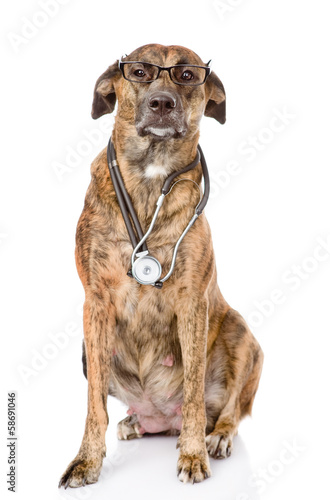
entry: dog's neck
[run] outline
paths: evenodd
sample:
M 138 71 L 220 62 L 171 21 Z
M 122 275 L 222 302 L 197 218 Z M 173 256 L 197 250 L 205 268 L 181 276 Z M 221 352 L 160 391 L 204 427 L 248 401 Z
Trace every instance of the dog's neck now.
M 193 161 L 196 155 L 199 136 L 199 131 L 192 136 L 181 139 L 172 139 L 164 141 L 157 141 L 148 136 L 144 137 L 137 136 L 135 127 L 114 127 L 112 138 L 120 170 L 127 190 L 132 200 L 139 217 L 150 218 L 153 212 L 165 180 L 170 174 L 181 169 Z M 184 175 L 200 183 L 200 169 L 195 169 Z
M 199 136 L 199 131 L 193 135 L 187 137 L 164 140 L 158 140 L 154 139 L 149 136 L 142 137 L 138 136 L 134 127 L 120 127 L 115 126 L 112 137 L 118 160 L 124 169 L 128 169 L 131 175 L 137 174 L 142 178 L 152 178 L 153 176 L 147 168 L 151 165 L 160 166 L 160 174 L 166 177 L 175 171 L 179 170 L 192 161 L 196 155 Z

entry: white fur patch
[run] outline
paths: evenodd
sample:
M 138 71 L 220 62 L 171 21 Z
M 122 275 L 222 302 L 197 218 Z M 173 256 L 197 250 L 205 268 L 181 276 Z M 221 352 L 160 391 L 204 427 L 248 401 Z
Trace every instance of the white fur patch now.
M 167 171 L 166 167 L 165 167 L 161 165 L 155 165 L 151 164 L 146 167 L 144 174 L 145 177 L 150 178 L 154 178 L 158 176 L 166 176 L 168 172 Z

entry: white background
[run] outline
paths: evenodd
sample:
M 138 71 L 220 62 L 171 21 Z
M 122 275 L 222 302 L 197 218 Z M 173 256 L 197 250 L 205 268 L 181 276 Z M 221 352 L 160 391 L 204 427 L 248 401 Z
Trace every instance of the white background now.
M 329 53 L 329 18 L 327 1 L 283 0 L 224 0 L 216 6 L 210 1 L 65 1 L 51 17 L 44 16 L 39 1 L 2 2 L 1 73 L 1 201 L 0 224 L 1 289 L 1 415 L 0 470 L 1 498 L 13 498 L 7 490 L 6 408 L 8 391 L 17 390 L 18 434 L 17 499 L 74 498 L 82 499 L 173 498 L 232 500 L 329 498 L 328 473 L 329 442 L 328 365 L 330 249 L 329 194 Z M 90 178 L 89 163 L 106 144 L 110 133 L 100 132 L 100 144 L 86 146 L 75 167 L 61 176 L 55 173 L 56 164 L 66 165 L 67 152 L 81 148 L 87 134 L 109 123 L 109 116 L 94 122 L 90 116 L 93 87 L 98 76 L 121 55 L 149 42 L 184 45 L 194 50 L 206 61 L 213 58 L 213 69 L 223 81 L 227 94 L 227 122 L 224 126 L 204 117 L 200 138 L 212 177 L 212 196 L 206 212 L 212 227 L 221 290 L 229 303 L 247 318 L 265 353 L 264 369 L 252 419 L 243 421 L 232 457 L 225 461 L 211 461 L 213 477 L 199 485 L 181 485 L 175 474 L 177 455 L 174 438 L 152 438 L 120 443 L 115 438 L 116 423 L 125 416 L 126 408 L 109 397 L 110 424 L 107 435 L 108 453 L 99 483 L 79 490 L 56 490 L 59 477 L 80 447 L 86 413 L 87 388 L 81 365 L 82 317 L 83 290 L 75 269 L 74 256 L 75 229 Z M 27 20 L 43 25 L 14 47 L 13 36 L 21 36 Z M 256 137 L 258 150 L 246 153 L 246 143 Z M 236 162 L 235 175 L 224 173 L 230 162 Z M 283 112 L 291 116 L 283 123 L 273 117 Z M 320 240 L 326 245 L 329 236 L 328 251 L 318 247 Z M 65 344 L 56 349 L 55 336 Z

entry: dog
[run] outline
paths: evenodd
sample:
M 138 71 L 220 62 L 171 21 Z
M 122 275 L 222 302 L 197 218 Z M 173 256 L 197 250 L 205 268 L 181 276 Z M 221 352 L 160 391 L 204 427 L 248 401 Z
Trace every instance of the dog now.
M 77 228 L 75 257 L 78 273 L 85 290 L 83 360 L 84 372 L 88 382 L 88 410 L 84 434 L 80 450 L 60 479 L 59 487 L 78 487 L 97 482 L 106 452 L 105 435 L 108 423 L 107 394 L 113 395 L 129 407 L 128 416 L 118 424 L 118 439 L 140 438 L 146 433 L 179 434 L 177 474 L 181 482 L 202 482 L 211 475 L 209 457 L 224 458 L 230 456 L 240 420 L 250 413 L 258 386 L 263 362 L 262 350 L 241 315 L 229 306 L 219 290 L 210 229 L 204 214 L 200 216 L 183 240 L 179 249 L 173 273 L 161 290 L 139 283 L 128 275 L 133 250 L 110 176 L 105 148 L 91 165 L 91 180 Z M 150 44 L 139 48 L 112 65 L 97 79 L 91 113 L 94 120 L 113 111 L 117 101 L 118 106 L 112 138 L 121 174 L 143 230 L 148 229 L 165 177 L 191 163 L 196 156 L 201 118 L 204 114 L 223 124 L 226 118 L 226 99 L 223 83 L 194 52 L 184 47 Z M 184 181 L 177 184 L 164 202 L 153 230 L 148 238 L 148 246 L 166 273 L 169 269 L 174 247 L 200 199 L 200 192 L 193 183 Z M 200 164 L 180 177 L 201 184 L 202 171 Z M 198 76 L 194 67 L 200 67 Z

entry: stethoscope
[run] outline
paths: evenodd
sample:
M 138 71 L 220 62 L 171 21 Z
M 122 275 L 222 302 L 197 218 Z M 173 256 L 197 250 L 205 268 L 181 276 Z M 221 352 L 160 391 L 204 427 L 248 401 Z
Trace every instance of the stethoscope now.
M 150 226 L 144 235 L 130 198 L 127 192 L 119 169 L 113 144 L 110 137 L 107 150 L 107 157 L 110 174 L 120 208 L 133 248 L 133 252 L 131 258 L 131 269 L 127 274 L 135 279 L 139 283 L 143 285 L 151 285 L 157 288 L 162 288 L 164 282 L 167 281 L 173 272 L 178 251 L 179 246 L 187 233 L 201 214 L 207 203 L 209 195 L 210 187 L 209 176 L 205 159 L 200 145 L 198 145 L 196 158 L 189 165 L 167 177 L 161 190 L 161 194 L 157 200 L 156 207 Z M 170 192 L 176 183 L 185 180 L 196 182 L 191 179 L 180 179 L 172 184 L 172 181 L 178 176 L 194 168 L 201 161 L 204 183 L 204 191 L 203 195 L 195 209 L 195 213 L 184 230 L 177 242 L 174 249 L 170 268 L 167 274 L 161 279 L 162 269 L 160 262 L 154 257 L 150 255 L 146 243 L 146 241 L 153 228 L 162 205 L 165 198 Z M 135 229 L 134 231 L 132 223 L 134 224 Z

